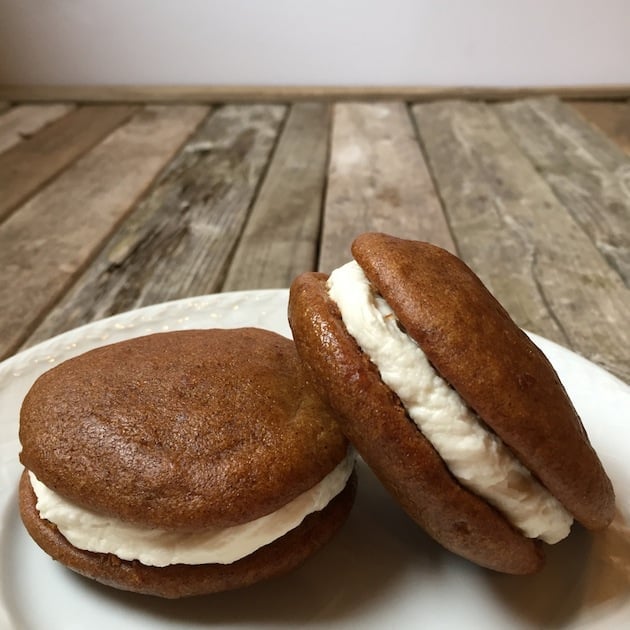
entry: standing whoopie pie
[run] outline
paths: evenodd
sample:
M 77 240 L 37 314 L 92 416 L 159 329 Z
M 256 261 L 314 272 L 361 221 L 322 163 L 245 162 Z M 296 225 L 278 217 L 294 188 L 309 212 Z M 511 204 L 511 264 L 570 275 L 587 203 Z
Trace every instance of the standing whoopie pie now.
M 306 383 L 292 342 L 274 333 L 253 328 L 228 330 L 191 330 L 150 335 L 98 348 L 60 364 L 40 377 L 24 399 L 20 420 L 21 460 L 26 469 L 20 480 L 20 506 L 22 519 L 33 539 L 50 555 L 78 573 L 117 588 L 171 598 L 213 592 L 244 586 L 293 569 L 328 541 L 344 522 L 355 498 L 355 479 L 349 445 L 325 406 Z
M 538 571 L 545 561 L 541 540 L 552 544 L 567 536 L 574 518 L 590 530 L 607 527 L 614 515 L 614 496 L 611 484 L 558 377 L 547 359 L 518 327 L 463 261 L 436 246 L 375 233 L 359 235 L 351 249 L 355 260 L 327 275 L 308 272 L 295 279 L 290 290 L 289 318 L 298 351 L 320 393 L 339 414 L 343 430 L 371 468 L 411 517 L 443 546 L 483 566 L 507 573 L 522 574 Z

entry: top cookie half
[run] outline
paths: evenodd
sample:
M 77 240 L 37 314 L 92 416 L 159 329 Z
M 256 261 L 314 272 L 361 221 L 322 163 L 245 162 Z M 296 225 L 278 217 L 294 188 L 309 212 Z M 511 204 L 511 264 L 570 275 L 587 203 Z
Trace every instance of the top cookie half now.
M 277 509 L 319 482 L 346 457 L 347 443 L 326 407 L 305 382 L 293 342 L 272 332 L 252 328 L 227 330 L 194 330 L 154 334 L 98 348 L 63 363 L 40 376 L 23 401 L 20 424 L 21 460 L 45 485 L 80 506 L 142 526 L 190 530 L 208 527 L 226 527 L 250 521 Z

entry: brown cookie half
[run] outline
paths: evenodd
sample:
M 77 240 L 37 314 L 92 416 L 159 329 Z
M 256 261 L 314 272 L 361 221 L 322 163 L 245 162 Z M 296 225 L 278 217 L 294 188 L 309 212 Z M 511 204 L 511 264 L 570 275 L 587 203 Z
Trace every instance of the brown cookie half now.
M 99 348 L 62 363 L 37 379 L 23 402 L 20 421 L 21 461 L 41 482 L 73 504 L 139 527 L 192 532 L 247 523 L 278 509 L 317 484 L 347 456 L 348 443 L 328 409 L 307 382 L 292 341 L 260 328 L 179 331 L 149 335 Z M 23 475 L 20 492 L 22 518 L 31 535 L 45 551 L 79 573 L 120 588 L 172 597 L 218 591 L 243 585 L 290 570 L 326 542 L 345 520 L 354 498 L 354 479 L 324 510 L 310 515 L 293 531 L 233 564 L 154 567 L 121 560 L 110 554 L 92 553 L 74 548 L 52 524 L 40 518 L 29 479 Z
M 238 561 L 228 564 L 185 565 L 179 564 L 163 567 L 146 566 L 136 561 L 124 561 L 111 554 L 92 553 L 78 549 L 70 544 L 52 523 L 40 518 L 36 506 L 36 500 L 26 470 L 20 480 L 19 495 L 21 516 L 27 530 L 36 543 L 50 556 L 75 572 L 109 586 L 133 592 L 169 598 L 178 598 L 219 592 L 244 587 L 263 580 L 282 575 L 298 567 L 330 540 L 345 521 L 353 505 L 356 489 L 356 473 L 352 474 L 344 490 L 331 501 L 323 510 L 311 514 L 297 527 L 280 538 Z
M 398 239 L 380 234 L 364 234 L 354 242 L 353 252 L 364 273 L 391 306 L 408 334 L 415 339 L 439 372 L 520 458 L 523 450 L 529 451 L 521 460 L 578 519 L 589 527 L 603 527 L 611 520 L 614 503 L 612 488 L 550 363 L 511 320 L 470 269 L 452 255 L 432 245 Z M 377 370 L 348 333 L 326 287 L 327 275 L 308 273 L 296 278 L 290 290 L 289 318 L 298 351 L 320 393 L 340 415 L 343 431 L 404 509 L 443 546 L 483 566 L 509 573 L 530 573 L 540 568 L 544 560 L 541 543 L 525 537 L 483 499 L 463 487 L 451 474 L 436 451 L 408 417 L 397 396 L 383 383 Z M 476 383 L 475 396 L 451 380 L 451 372 L 462 375 L 463 383 Z M 497 415 L 508 430 L 494 429 Z M 484 414 L 494 405 L 488 421 Z M 589 479 L 574 479 L 580 473 Z

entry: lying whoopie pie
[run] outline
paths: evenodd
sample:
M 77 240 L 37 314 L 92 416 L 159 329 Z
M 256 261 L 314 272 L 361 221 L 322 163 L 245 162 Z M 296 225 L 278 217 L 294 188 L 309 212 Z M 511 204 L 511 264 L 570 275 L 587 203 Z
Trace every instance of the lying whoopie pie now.
M 464 263 L 455 256 L 428 243 L 403 240 L 382 234 L 370 233 L 359 236 L 352 245 L 354 260 L 327 275 L 307 272 L 294 280 L 290 291 L 289 318 L 298 351 L 318 390 L 340 416 L 341 426 L 353 445 L 408 514 L 443 546 L 483 566 L 507 573 L 522 574 L 538 571 L 545 561 L 541 540 L 553 544 L 568 535 L 573 518 L 591 530 L 607 527 L 614 515 L 613 488 L 553 367 Z
M 274 333 L 252 328 L 228 330 L 195 330 L 154 334 L 98 348 L 65 362 L 42 375 L 31 388 L 22 405 L 20 422 L 21 460 L 26 469 L 20 479 L 20 507 L 22 519 L 31 536 L 48 554 L 78 573 L 117 588 L 171 598 L 214 592 L 243 586 L 293 569 L 328 541 L 345 520 L 354 500 L 355 478 L 347 441 L 325 406 L 305 381 L 293 342 Z

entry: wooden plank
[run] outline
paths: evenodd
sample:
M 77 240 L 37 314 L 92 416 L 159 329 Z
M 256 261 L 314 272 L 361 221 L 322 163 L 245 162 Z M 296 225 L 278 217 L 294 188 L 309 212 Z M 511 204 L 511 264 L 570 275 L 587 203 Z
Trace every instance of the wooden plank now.
M 0 221 L 46 183 L 133 115 L 137 108 L 126 105 L 119 106 L 85 106 L 74 111 L 46 127 L 33 137 L 0 154 Z
M 630 103 L 626 102 L 594 101 L 586 101 L 581 100 L 569 102 L 569 105 L 575 109 L 586 120 L 608 136 L 622 148 L 626 153 L 630 154 Z
M 380 231 L 399 236 L 429 241 L 452 250 L 454 246 L 438 199 L 417 141 L 414 129 L 406 107 L 400 103 L 367 104 L 366 103 L 336 104 L 334 112 L 330 165 L 320 252 L 319 269 L 328 272 L 351 258 L 350 243 L 361 232 Z
M 555 94 L 565 99 L 591 99 L 606 100 L 630 98 L 630 83 L 615 85 L 575 85 L 503 87 L 499 86 L 445 86 L 399 85 L 390 86 L 368 85 L 339 86 L 335 85 L 106 85 L 0 85 L 0 98 L 16 102 L 49 102 L 54 101 L 103 102 L 196 102 L 218 103 L 229 102 L 273 102 L 307 100 L 347 101 L 368 100 L 387 100 L 430 101 L 439 99 L 508 100 L 533 96 Z
M 207 113 L 207 108 L 200 106 L 158 107 L 154 106 L 140 111 L 126 124 L 118 129 L 57 178 L 53 183 L 23 206 L 0 226 L 0 356 L 6 356 L 19 346 L 41 318 L 60 297 L 110 234 Z
M 21 142 L 52 122 L 59 119 L 74 109 L 74 105 L 68 104 L 52 104 L 50 105 L 19 105 L 15 107 L 0 118 L 0 153 Z
M 287 287 L 296 275 L 315 268 L 327 164 L 330 106 L 322 103 L 299 103 L 292 107 L 265 179 L 257 198 L 232 261 L 223 289 L 224 291 L 259 288 Z
M 90 266 L 29 341 L 29 343 L 93 320 L 143 305 L 217 291 L 222 284 L 231 253 L 241 232 L 254 196 L 275 142 L 286 108 L 282 106 L 225 106 L 210 116 L 167 169 L 150 193 L 133 211 Z
M 573 348 L 626 380 L 630 380 L 630 357 L 626 349 L 630 346 L 630 293 L 616 273 L 612 271 L 600 253 L 511 138 L 495 112 L 485 105 L 459 102 L 444 102 L 414 106 L 420 135 L 461 255 L 468 262 L 521 326 Z
M 630 288 L 630 157 L 607 137 L 587 123 L 572 109 L 555 98 L 532 99 L 497 105 L 497 110 L 504 123 L 519 145 L 560 200 L 590 237 L 609 263 L 621 276 Z

